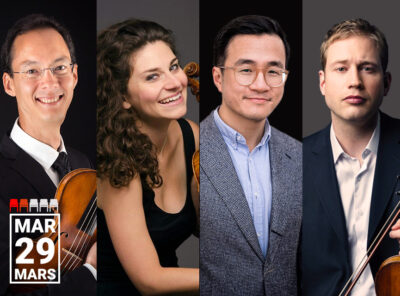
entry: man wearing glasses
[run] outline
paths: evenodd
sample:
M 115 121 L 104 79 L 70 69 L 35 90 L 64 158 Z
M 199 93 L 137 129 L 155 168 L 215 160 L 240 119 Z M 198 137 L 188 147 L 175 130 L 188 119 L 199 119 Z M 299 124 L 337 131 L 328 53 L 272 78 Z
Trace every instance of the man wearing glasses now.
M 267 119 L 282 99 L 288 71 L 289 46 L 284 33 L 277 22 L 267 17 L 253 15 L 240 17 L 231 21 L 220 30 L 214 42 L 214 59 L 213 78 L 216 86 L 222 95 L 222 104 L 201 123 L 200 142 L 201 155 L 200 162 L 200 198 L 201 202 L 200 217 L 200 294 L 207 295 L 295 295 L 297 291 L 296 264 L 296 255 L 301 220 L 302 168 L 301 144 L 287 135 L 270 126 Z
M 78 80 L 77 67 L 73 44 L 69 32 L 53 19 L 40 15 L 30 15 L 17 21 L 8 33 L 1 52 L 1 62 L 3 73 L 3 84 L 6 94 L 16 98 L 19 116 L 10 132 L 3 137 L 0 150 L 0 223 L 1 227 L 0 248 L 0 295 L 8 295 L 12 293 L 8 288 L 9 278 L 9 269 L 8 204 L 10 198 L 54 198 L 57 185 L 65 173 L 73 169 L 91 166 L 89 160 L 78 151 L 65 147 L 60 130 L 73 96 L 73 92 Z M 95 295 L 96 251 L 95 246 L 90 250 L 84 267 L 79 268 L 63 278 L 60 285 L 51 285 L 35 293 L 35 295 Z

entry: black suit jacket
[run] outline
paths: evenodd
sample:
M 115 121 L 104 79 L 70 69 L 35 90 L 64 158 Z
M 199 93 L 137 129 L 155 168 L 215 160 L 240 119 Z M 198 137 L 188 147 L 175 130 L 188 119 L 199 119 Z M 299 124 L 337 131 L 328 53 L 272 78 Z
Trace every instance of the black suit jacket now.
M 49 198 L 54 198 L 56 187 L 41 166 L 30 156 L 15 144 L 9 137 L 9 135 L 5 135 L 2 140 L 0 148 L 0 295 L 13 295 L 8 289 L 9 283 L 9 200 L 12 198 Z M 62 278 L 61 284 L 57 285 L 50 285 L 44 289 L 39 290 L 27 295 L 77 295 L 92 296 L 96 295 L 96 282 L 89 270 L 85 267 L 81 267 Z M 81 153 L 71 148 L 67 148 L 68 153 L 72 169 L 83 168 L 88 168 L 92 167 L 88 159 Z
M 338 295 L 352 273 L 345 216 L 343 209 L 334 165 L 330 140 L 330 125 L 323 130 L 304 139 L 303 146 L 303 221 L 301 235 L 299 264 L 301 276 L 301 287 L 303 295 Z M 368 246 L 369 246 L 398 201 L 400 197 L 397 193 L 400 189 L 400 121 L 381 113 L 381 129 L 372 194 L 368 235 Z M 398 242 L 386 236 L 370 263 L 373 276 L 375 277 L 381 263 L 388 257 L 395 255 L 399 252 Z

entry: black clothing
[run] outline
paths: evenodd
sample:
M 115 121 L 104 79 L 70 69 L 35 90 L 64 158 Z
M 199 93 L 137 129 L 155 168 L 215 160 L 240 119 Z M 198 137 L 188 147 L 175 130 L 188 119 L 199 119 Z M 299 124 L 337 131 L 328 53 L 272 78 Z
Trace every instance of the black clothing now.
M 192 156 L 195 150 L 195 143 L 193 133 L 189 124 L 186 120 L 180 119 L 178 122 L 182 131 L 184 146 L 186 165 L 187 187 L 187 194 L 184 206 L 180 212 L 172 214 L 164 212 L 155 204 L 154 197 L 154 191 L 145 185 L 142 178 L 143 198 L 143 205 L 147 227 L 151 238 L 155 247 L 160 261 L 160 265 L 164 267 L 177 267 L 177 259 L 175 251 L 181 243 L 187 239 L 195 229 L 196 223 L 196 216 L 191 195 L 191 180 L 193 175 L 191 162 Z M 129 279 L 117 257 L 108 230 L 104 214 L 102 210 L 98 208 L 98 295 L 140 295 Z
M 57 171 L 59 178 L 60 182 L 64 176 L 69 173 L 72 169 L 70 164 L 68 155 L 64 152 L 60 152 L 59 155 L 55 161 L 52 165 L 52 169 L 53 168 Z
M 56 187 L 46 173 L 42 166 L 10 139 L 9 135 L 5 135 L 2 140 L 0 150 L 0 295 L 12 295 L 12 292 L 8 290 L 9 284 L 9 200 L 12 198 L 41 199 L 39 198 L 51 199 L 55 197 Z M 96 283 L 95 279 L 89 270 L 85 267 L 80 267 L 62 278 L 61 284 L 49 285 L 45 288 L 26 295 L 53 295 L 57 296 L 66 295 L 73 295 L 92 296 L 96 295 Z M 71 148 L 67 148 L 70 163 L 72 169 L 83 168 L 91 168 L 92 166 L 88 159 L 81 153 Z
M 299 256 L 300 279 L 302 295 L 313 296 L 325 295 L 330 296 L 335 296 L 339 294 L 352 272 L 350 251 L 345 217 L 333 160 L 330 138 L 330 125 L 323 130 L 304 139 L 303 144 L 303 216 Z M 400 121 L 381 113 L 381 128 L 371 200 L 367 248 L 371 245 L 373 239 L 399 200 L 397 193 L 400 189 L 400 126 Z M 398 253 L 399 247 L 397 240 L 392 239 L 387 235 L 370 261 L 371 273 L 375 277 L 380 265 L 385 259 Z

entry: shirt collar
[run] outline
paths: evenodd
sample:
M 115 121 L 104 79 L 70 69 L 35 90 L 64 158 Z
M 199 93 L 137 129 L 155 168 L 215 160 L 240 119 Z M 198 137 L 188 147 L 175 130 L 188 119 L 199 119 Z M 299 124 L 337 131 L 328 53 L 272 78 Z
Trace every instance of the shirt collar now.
M 36 160 L 40 165 L 46 169 L 50 169 L 52 165 L 57 158 L 60 152 L 66 152 L 66 151 L 62 137 L 61 138 L 61 143 L 58 151 L 54 149 L 50 146 L 41 142 L 34 138 L 29 135 L 19 127 L 18 118 L 15 122 L 11 132 L 10 137 L 18 146 Z
M 365 158 L 368 154 L 370 152 L 375 153 L 373 154 L 377 155 L 380 135 L 380 114 L 378 111 L 378 115 L 377 124 L 371 137 L 371 138 L 368 143 L 362 154 L 362 157 Z M 342 154 L 347 155 L 344 151 L 337 139 L 333 128 L 333 125 L 331 123 L 330 132 L 330 138 L 333 155 L 334 164 L 335 163 L 336 163 Z
M 247 147 L 246 139 L 238 132 L 229 126 L 223 121 L 219 115 L 218 111 L 219 107 L 214 110 L 214 120 L 224 139 L 226 143 L 230 145 L 236 150 L 238 145 L 246 145 Z M 259 144 L 255 147 L 259 147 L 268 144 L 268 142 L 271 136 L 271 128 L 269 124 L 268 119 L 266 119 L 263 137 L 262 138 Z

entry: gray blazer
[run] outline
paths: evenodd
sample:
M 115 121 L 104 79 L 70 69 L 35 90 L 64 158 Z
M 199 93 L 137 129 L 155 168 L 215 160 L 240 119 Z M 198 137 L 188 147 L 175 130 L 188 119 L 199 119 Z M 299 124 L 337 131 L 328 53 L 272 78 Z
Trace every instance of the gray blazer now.
M 272 184 L 272 205 L 267 256 L 263 256 L 258 240 L 248 204 L 231 159 L 229 152 L 211 113 L 200 125 L 200 264 L 200 294 L 205 296 L 212 295 L 297 295 L 296 258 L 302 212 L 302 154 L 301 143 L 276 129 L 272 128 L 269 144 L 270 153 Z

